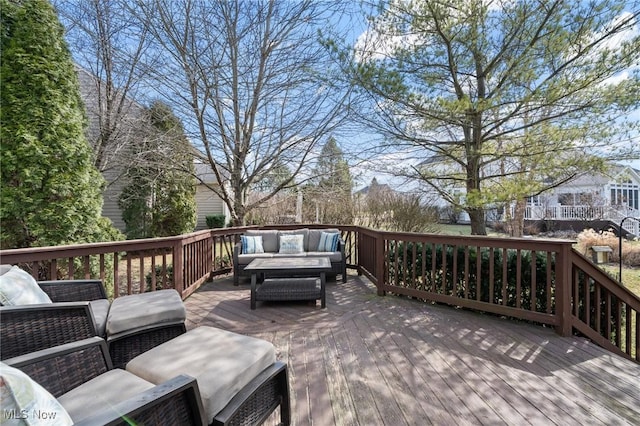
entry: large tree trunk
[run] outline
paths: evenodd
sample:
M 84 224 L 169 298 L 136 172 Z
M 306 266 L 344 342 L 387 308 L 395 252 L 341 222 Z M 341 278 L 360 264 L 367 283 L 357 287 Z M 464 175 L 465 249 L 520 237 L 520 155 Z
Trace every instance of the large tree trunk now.
M 470 217 L 471 231 L 471 235 L 487 235 L 484 210 L 481 208 L 470 208 L 466 210 Z
M 514 212 L 513 217 L 511 220 L 511 236 L 516 237 L 522 237 L 524 233 L 524 217 L 526 208 L 526 204 L 527 200 L 523 198 L 518 200 L 515 204 Z

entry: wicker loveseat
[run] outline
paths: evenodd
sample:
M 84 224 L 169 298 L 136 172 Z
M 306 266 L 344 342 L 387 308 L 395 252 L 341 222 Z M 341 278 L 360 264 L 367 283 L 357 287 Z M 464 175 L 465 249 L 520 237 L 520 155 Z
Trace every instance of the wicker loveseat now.
M 345 245 L 338 229 L 314 229 L 302 228 L 291 230 L 247 230 L 242 237 L 258 237 L 261 241 L 261 249 L 248 253 L 243 250 L 243 241 L 237 243 L 234 248 L 233 259 L 234 284 L 238 285 L 240 276 L 250 276 L 251 274 L 245 271 L 245 267 L 253 260 L 257 258 L 270 258 L 300 256 L 320 256 L 327 257 L 331 260 L 332 275 L 341 274 L 342 282 L 346 282 L 346 268 Z M 294 253 L 282 251 L 282 239 L 292 235 L 299 235 L 302 239 L 301 251 Z M 328 234 L 338 234 L 337 243 L 332 251 L 319 250 L 323 233 Z

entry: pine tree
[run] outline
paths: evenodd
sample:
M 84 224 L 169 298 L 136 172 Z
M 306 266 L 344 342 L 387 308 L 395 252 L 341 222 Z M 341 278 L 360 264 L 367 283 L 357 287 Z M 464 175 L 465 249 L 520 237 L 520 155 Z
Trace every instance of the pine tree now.
M 101 217 L 103 178 L 92 164 L 92 152 L 84 136 L 85 119 L 72 58 L 63 37 L 63 29 L 52 6 L 46 0 L 27 0 L 19 2 L 0 0 L 1 28 L 1 55 L 0 78 L 2 82 L 0 118 L 1 180 L 1 197 L 0 218 L 2 222 L 0 244 L 2 248 L 17 248 L 103 241 L 116 238 L 117 234 L 108 220 Z

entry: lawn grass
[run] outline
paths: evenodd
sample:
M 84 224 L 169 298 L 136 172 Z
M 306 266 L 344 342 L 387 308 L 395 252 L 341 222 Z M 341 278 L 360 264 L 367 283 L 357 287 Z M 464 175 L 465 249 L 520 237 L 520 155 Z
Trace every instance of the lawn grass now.
M 448 235 L 471 235 L 471 229 L 470 225 L 452 224 L 439 224 L 437 232 Z

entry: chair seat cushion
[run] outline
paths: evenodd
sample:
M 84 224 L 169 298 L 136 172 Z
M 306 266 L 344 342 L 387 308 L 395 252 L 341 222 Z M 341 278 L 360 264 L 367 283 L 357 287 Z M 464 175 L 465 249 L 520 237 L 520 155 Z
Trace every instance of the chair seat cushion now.
M 90 307 L 92 312 L 94 321 L 96 326 L 96 330 L 99 336 L 104 337 L 105 335 L 107 319 L 110 306 L 110 303 L 108 299 L 98 299 L 89 302 Z
M 275 362 L 275 349 L 271 342 L 210 327 L 202 326 L 191 330 L 136 357 L 127 364 L 126 370 L 150 382 L 158 384 L 178 375 L 185 374 L 196 378 L 208 419 L 211 423 L 216 414 L 221 411 L 238 392 L 260 373 Z
M 165 289 L 146 293 L 123 296 L 118 298 L 113 301 L 110 307 L 107 319 L 106 332 L 109 337 L 123 332 L 127 332 L 164 323 L 184 322 L 186 318 L 186 310 L 179 294 L 175 289 Z
M 153 387 L 153 384 L 122 369 L 113 369 L 94 378 L 86 382 L 66 393 L 58 397 L 58 400 L 69 414 L 75 423 L 83 419 L 102 411 L 111 409 L 117 404 L 124 401 L 137 394 Z

